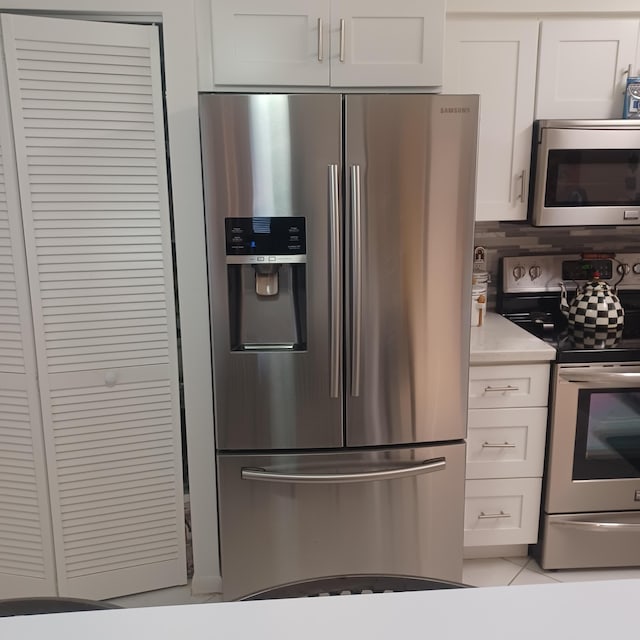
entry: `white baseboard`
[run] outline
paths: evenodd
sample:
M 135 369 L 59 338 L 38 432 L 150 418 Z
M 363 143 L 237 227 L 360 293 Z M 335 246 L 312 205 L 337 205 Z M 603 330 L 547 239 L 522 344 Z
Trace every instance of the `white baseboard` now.
M 198 595 L 211 593 L 212 594 L 222 593 L 222 580 L 221 576 L 201 576 L 194 574 L 191 584 L 191 591 L 193 595 Z
M 465 547 L 463 555 L 464 559 L 487 558 L 514 557 L 526 557 L 528 554 L 528 547 L 527 543 L 522 545 L 509 545 L 489 546 Z

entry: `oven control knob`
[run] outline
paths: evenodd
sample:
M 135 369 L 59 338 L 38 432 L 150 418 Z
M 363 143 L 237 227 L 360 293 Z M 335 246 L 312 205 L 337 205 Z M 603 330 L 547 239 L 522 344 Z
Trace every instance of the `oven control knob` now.
M 524 277 L 526 273 L 525 267 L 521 265 L 518 265 L 513 268 L 513 275 L 516 281 L 517 281 Z
M 536 280 L 538 278 L 542 275 L 542 268 L 538 265 L 534 265 L 529 268 L 529 275 L 532 281 Z
M 640 274 L 640 263 L 637 263 L 633 265 L 633 272 L 636 274 Z
M 631 269 L 629 265 L 629 264 L 624 263 L 617 265 L 617 273 L 621 275 L 625 275 L 629 273 Z M 634 266 L 634 270 L 635 272 L 635 268 Z

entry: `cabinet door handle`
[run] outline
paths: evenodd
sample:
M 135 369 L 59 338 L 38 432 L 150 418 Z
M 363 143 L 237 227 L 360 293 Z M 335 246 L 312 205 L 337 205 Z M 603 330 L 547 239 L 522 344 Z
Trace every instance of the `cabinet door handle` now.
M 339 57 L 339 61 L 344 64 L 345 44 L 345 20 L 340 18 L 340 40 Z
M 490 443 L 485 441 L 482 445 L 482 448 L 516 448 L 516 444 L 506 442 L 502 443 Z
M 520 391 L 518 386 L 507 385 L 505 386 L 487 386 L 483 389 L 485 393 L 492 392 L 500 392 L 505 393 L 511 391 Z
M 498 513 L 486 513 L 481 511 L 477 518 L 478 520 L 487 519 L 495 519 L 510 518 L 512 514 L 506 513 L 502 510 Z
M 525 182 L 526 170 L 523 169 L 517 179 L 520 181 L 520 190 L 518 195 L 516 199 L 523 203 L 525 202 Z
M 323 61 L 324 54 L 323 49 L 323 25 L 322 18 L 317 18 L 318 42 L 318 53 L 317 58 L 319 62 Z

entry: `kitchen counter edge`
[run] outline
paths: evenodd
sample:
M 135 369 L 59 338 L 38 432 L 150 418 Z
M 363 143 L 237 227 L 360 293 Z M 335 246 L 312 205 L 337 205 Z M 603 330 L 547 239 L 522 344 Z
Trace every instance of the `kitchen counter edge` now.
M 536 362 L 547 362 L 555 360 L 556 352 L 554 348 L 507 319 L 496 313 L 491 312 L 486 314 L 483 325 L 478 327 L 471 327 L 470 344 L 470 365 Z

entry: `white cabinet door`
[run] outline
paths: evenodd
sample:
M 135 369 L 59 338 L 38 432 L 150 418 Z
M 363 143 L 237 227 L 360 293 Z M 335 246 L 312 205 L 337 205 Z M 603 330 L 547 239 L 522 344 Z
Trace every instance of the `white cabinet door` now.
M 186 582 L 184 523 L 176 332 L 158 36 L 154 27 L 2 15 L 1 21 L 11 106 L 39 376 L 59 594 L 99 599 Z
M 624 88 L 628 67 L 635 64 L 640 19 L 634 18 L 612 19 L 602 18 L 557 18 L 542 21 L 541 30 L 536 107 L 535 115 L 538 119 L 561 118 L 589 118 L 622 118 Z
M 447 21 L 445 42 L 444 93 L 476 93 L 480 95 L 480 116 L 476 208 L 476 220 L 525 220 L 527 215 L 527 196 L 535 89 L 538 24 L 535 19 L 474 19 L 450 17 Z
M 524 477 L 541 477 L 543 471 L 547 416 L 547 407 L 518 407 L 516 408 L 470 409 L 468 417 L 467 458 L 466 475 L 467 479 Z
M 56 585 L 41 415 L 37 382 L 36 361 L 16 171 L 3 60 L 0 51 L 0 598 L 56 595 Z
M 535 543 L 538 538 L 538 526 L 542 478 L 507 478 L 497 479 L 466 480 L 465 491 L 464 541 L 464 547 L 483 546 L 491 546 Z
M 537 364 L 477 365 L 469 368 L 469 409 L 528 407 L 546 407 L 548 403 L 548 390 L 550 366 L 546 363 Z
M 216 85 L 305 85 L 328 86 L 330 63 L 329 40 L 330 21 L 328 0 L 273 0 L 268 3 L 258 0 L 213 0 L 212 5 L 212 23 L 214 80 Z
M 397 0 L 391 3 L 380 0 L 331 0 L 331 85 L 336 87 L 381 86 L 440 86 L 442 82 L 442 57 L 445 10 L 445 0 Z
M 214 84 L 220 86 L 271 86 L 400 87 L 405 86 L 438 87 L 442 84 L 442 52 L 445 14 L 445 0 L 398 0 L 391 5 L 383 0 L 274 0 L 266 4 L 258 0 L 212 0 L 212 25 Z

